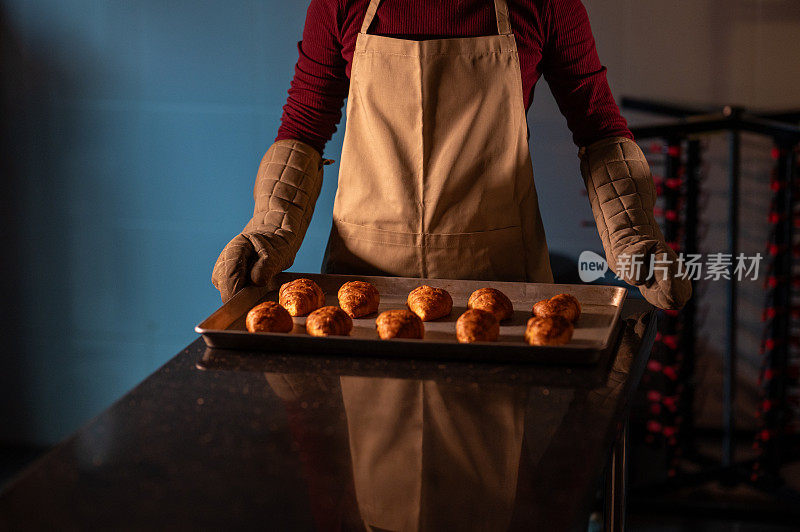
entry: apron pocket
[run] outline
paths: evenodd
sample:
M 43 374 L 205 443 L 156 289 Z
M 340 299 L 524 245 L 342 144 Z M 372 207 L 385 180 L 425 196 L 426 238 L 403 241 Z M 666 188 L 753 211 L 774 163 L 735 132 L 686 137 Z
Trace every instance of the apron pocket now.
M 329 273 L 483 280 L 512 281 L 526 281 L 526 255 L 521 227 L 516 226 L 477 232 L 416 234 L 381 230 L 371 227 L 334 220 L 323 270 Z
M 512 281 L 526 281 L 526 254 L 521 226 L 514 226 L 478 232 L 437 234 L 424 234 L 424 243 L 427 272 L 428 277 L 481 280 Z
M 422 267 L 420 243 L 422 238 L 416 234 L 381 230 L 368 226 L 334 220 L 323 266 L 323 272 L 340 274 L 415 277 L 422 277 Z

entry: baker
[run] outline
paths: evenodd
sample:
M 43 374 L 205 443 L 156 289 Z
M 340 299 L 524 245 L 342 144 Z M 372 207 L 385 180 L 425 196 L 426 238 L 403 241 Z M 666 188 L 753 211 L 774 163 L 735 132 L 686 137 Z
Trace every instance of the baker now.
M 609 266 L 639 261 L 646 267 L 625 269 L 624 280 L 639 287 L 646 300 L 664 309 L 680 308 L 692 294 L 689 281 L 676 276 L 678 263 L 653 218 L 655 192 L 647 161 L 634 141 L 607 85 L 605 68 L 599 63 L 586 12 L 579 0 L 485 0 L 311 0 L 295 73 L 277 138 L 261 162 L 254 190 L 255 212 L 248 225 L 223 249 L 211 276 L 225 301 L 247 284 L 264 285 L 293 263 L 311 218 L 321 186 L 324 162 L 321 153 L 340 119 L 343 100 L 347 96 L 347 119 L 331 232 L 322 269 L 327 273 L 544 282 L 553 281 L 532 171 L 526 117 L 537 79 L 544 75 L 579 148 L 581 170 Z M 649 272 L 652 257 L 660 266 Z

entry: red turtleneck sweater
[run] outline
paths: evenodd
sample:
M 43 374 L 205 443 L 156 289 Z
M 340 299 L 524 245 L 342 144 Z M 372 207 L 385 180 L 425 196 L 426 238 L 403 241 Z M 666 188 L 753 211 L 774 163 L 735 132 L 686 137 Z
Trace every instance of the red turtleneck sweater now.
M 606 70 L 599 61 L 586 11 L 580 0 L 507 0 L 513 29 L 519 51 L 525 108 L 530 107 L 536 82 L 543 74 L 578 146 L 584 146 L 602 138 L 613 136 L 632 137 L 610 91 L 606 78 Z M 369 0 L 311 0 L 299 49 L 299 56 L 277 139 L 298 139 L 322 152 L 341 118 L 343 102 L 348 93 L 350 72 L 355 44 Z M 484 36 L 497 33 L 493 0 L 382 0 L 370 30 L 373 34 L 414 39 Z

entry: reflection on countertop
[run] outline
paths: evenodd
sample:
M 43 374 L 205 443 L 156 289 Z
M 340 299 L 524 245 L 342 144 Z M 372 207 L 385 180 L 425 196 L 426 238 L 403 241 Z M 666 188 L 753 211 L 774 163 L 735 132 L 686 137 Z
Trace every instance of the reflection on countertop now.
M 286 356 L 206 350 L 199 339 L 99 417 L 33 465 L 0 496 L 0 518 L 11 527 L 121 527 L 235 528 L 259 526 L 285 530 L 426 530 L 583 530 L 614 438 L 645 365 L 655 331 L 655 314 L 649 310 L 624 315 L 616 345 L 595 366 L 559 366 Z

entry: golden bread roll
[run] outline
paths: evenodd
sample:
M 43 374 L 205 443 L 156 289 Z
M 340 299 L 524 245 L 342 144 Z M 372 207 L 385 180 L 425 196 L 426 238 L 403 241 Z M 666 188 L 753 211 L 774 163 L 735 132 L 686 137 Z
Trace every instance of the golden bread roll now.
M 456 323 L 456 332 L 457 338 L 460 343 L 469 343 L 483 341 L 495 341 L 498 339 L 500 327 L 497 319 L 491 311 L 473 308 L 466 311 L 459 317 Z
M 299 278 L 282 285 L 279 290 L 279 303 L 288 310 L 291 316 L 303 316 L 319 308 L 324 305 L 324 294 L 320 287 L 312 280 L 305 278 Z
M 424 336 L 424 326 L 421 319 L 414 313 L 406 309 L 384 311 L 376 318 L 376 325 L 378 333 L 381 339 L 402 338 L 407 338 L 422 339 Z
M 570 294 L 563 293 L 552 297 L 550 301 L 558 305 L 564 305 L 569 309 L 564 317 L 573 323 L 575 323 L 580 317 L 582 310 L 581 306 L 577 298 Z
M 561 316 L 556 315 L 549 317 L 533 317 L 528 320 L 525 335 L 525 341 L 531 345 L 545 346 L 560 345 L 566 344 L 571 340 L 574 329 L 572 324 L 568 320 Z
M 468 308 L 485 310 L 493 313 L 498 322 L 511 318 L 513 314 L 513 306 L 511 301 L 505 294 L 498 290 L 493 288 L 482 288 L 473 292 L 468 299 Z
M 306 318 L 306 329 L 308 333 L 313 336 L 348 336 L 353 327 L 353 321 L 348 314 L 340 308 L 335 306 L 325 306 L 314 311 Z
M 289 333 L 293 328 L 293 321 L 291 316 L 287 310 L 276 302 L 271 301 L 267 301 L 256 306 L 249 311 L 246 317 L 246 327 L 249 332 L 272 332 Z
M 423 321 L 431 321 L 449 315 L 452 309 L 453 303 L 451 296 L 446 290 L 432 287 L 427 285 L 423 285 L 412 290 L 409 294 L 407 300 L 408 307 Z
M 549 299 L 541 300 L 534 305 L 532 311 L 535 316 L 540 317 L 560 316 L 573 323 L 577 321 L 581 313 L 581 308 L 580 304 L 576 298 L 569 294 L 559 294 Z
M 377 312 L 379 306 L 380 298 L 379 292 L 372 284 L 362 281 L 351 281 L 342 285 L 338 292 L 338 299 L 340 307 L 352 318 L 357 318 Z

